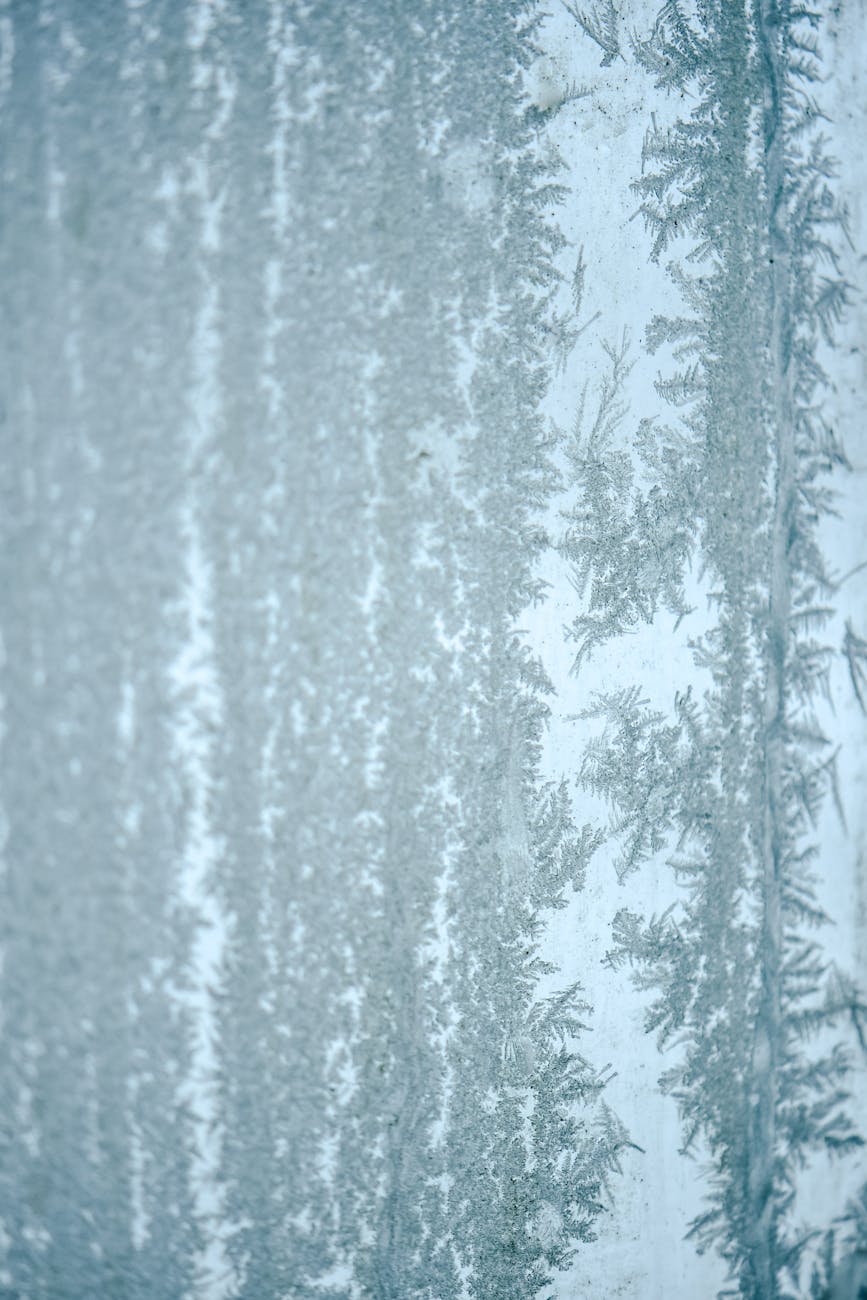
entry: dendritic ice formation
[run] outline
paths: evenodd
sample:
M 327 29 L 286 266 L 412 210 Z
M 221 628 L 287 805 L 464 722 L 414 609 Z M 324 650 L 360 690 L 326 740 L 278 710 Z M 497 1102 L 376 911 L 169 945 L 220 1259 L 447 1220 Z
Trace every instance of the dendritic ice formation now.
M 856 943 L 867 938 L 867 822 L 861 809 L 867 643 L 859 433 L 859 158 L 843 156 L 864 125 L 863 97 L 846 111 L 844 39 L 866 35 L 856 7 L 750 0 L 540 4 L 515 0 L 0 0 L 0 491 L 0 1298 L 87 1300 L 488 1300 L 725 1295 L 746 1300 L 854 1300 L 867 1285 L 867 995 Z M 672 1239 L 659 1207 L 673 1200 L 684 1226 Z M 679 1132 L 666 1148 L 655 1128 L 669 1113 Z

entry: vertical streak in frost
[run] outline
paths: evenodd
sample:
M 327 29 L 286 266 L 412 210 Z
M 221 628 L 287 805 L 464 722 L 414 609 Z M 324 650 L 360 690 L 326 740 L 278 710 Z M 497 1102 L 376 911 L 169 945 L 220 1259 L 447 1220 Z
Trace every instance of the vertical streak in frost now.
M 13 25 L 11 15 L 11 0 L 0 0 L 0 115 L 5 111 L 12 80 L 12 71 L 15 46 Z M 0 797 L 0 882 L 5 877 L 8 867 L 5 852 L 9 829 L 4 800 Z M 6 733 L 5 715 L 6 709 L 5 692 L 0 691 L 0 751 L 3 746 Z M 6 661 L 2 622 L 0 622 L 0 681 L 3 677 Z M 3 1003 L 0 999 L 0 1039 L 5 1040 L 4 1024 L 5 1020 Z M 0 1218 L 0 1256 L 7 1248 L 8 1242 L 3 1240 L 4 1234 L 2 1220 Z M 5 947 L 0 943 L 0 981 L 3 976 L 5 953 Z M 0 408 L 0 423 L 5 422 L 5 412 Z
M 12 67 L 15 49 L 12 19 L 10 15 L 11 5 L 11 0 L 0 0 L 0 112 L 4 109 L 11 84 L 12 74 Z
M 176 760 L 189 796 L 183 855 L 182 892 L 201 922 L 193 949 L 190 1003 L 198 1019 L 190 1086 L 195 1099 L 198 1168 L 193 1164 L 197 1210 L 209 1226 L 202 1264 L 209 1300 L 225 1293 L 220 1284 L 227 1280 L 228 1269 L 219 1230 L 222 1204 L 218 1180 L 220 1129 L 214 1122 L 214 1105 L 211 1091 L 216 1063 L 214 1050 L 215 1020 L 212 991 L 220 960 L 224 923 L 213 887 L 213 871 L 220 854 L 220 842 L 211 825 L 214 747 L 222 719 L 222 700 L 215 666 L 212 565 L 203 545 L 201 483 L 207 467 L 220 406 L 219 373 L 220 349 L 217 263 L 220 247 L 221 195 L 214 194 L 210 162 L 213 148 L 223 133 L 231 112 L 235 91 L 223 69 L 210 63 L 205 51 L 208 34 L 223 5 L 201 0 L 192 9 L 188 42 L 193 52 L 194 105 L 201 110 L 205 92 L 214 82 L 220 109 L 206 128 L 200 151 L 191 159 L 189 191 L 198 202 L 200 229 L 198 277 L 200 301 L 192 344 L 186 475 L 189 485 L 180 525 L 184 543 L 186 644 L 173 667 L 172 678 L 179 706 L 174 735 Z
M 752 1112 L 748 1193 L 756 1284 L 762 1296 L 776 1296 L 779 1267 L 774 1191 L 778 1140 L 779 1076 L 784 1038 L 782 998 L 783 928 L 783 884 L 786 865 L 787 808 L 785 794 L 785 747 L 788 695 L 791 691 L 788 652 L 792 578 L 790 558 L 795 522 L 794 416 L 789 355 L 792 330 L 787 311 L 792 273 L 785 196 L 788 183 L 782 123 L 783 74 L 778 32 L 779 17 L 775 3 L 761 0 L 756 16 L 760 55 L 765 77 L 764 124 L 768 247 L 772 255 L 769 355 L 776 483 L 770 545 L 769 597 L 764 696 L 764 783 L 761 872 L 762 913 L 759 952 L 762 985 L 751 1063 L 756 1102 Z
M 287 24 L 286 7 L 282 0 L 271 0 L 268 12 L 268 47 L 274 58 L 271 88 L 276 126 L 267 149 L 272 159 L 270 216 L 276 255 L 269 259 L 264 269 L 265 339 L 261 383 L 267 398 L 267 413 L 270 426 L 277 427 L 286 421 L 286 401 L 278 373 L 277 348 L 284 327 L 280 306 L 284 292 L 283 255 L 289 233 L 290 199 L 288 158 L 290 125 L 292 116 L 289 94 L 289 71 L 297 61 Z M 282 687 L 279 656 L 274 653 L 280 633 L 280 602 L 273 587 L 267 596 L 267 629 L 269 663 L 276 665 L 271 671 L 265 689 L 269 722 L 263 747 L 262 764 L 262 829 L 270 858 L 274 835 L 274 821 L 279 810 L 272 802 L 276 747 L 283 722 L 278 696 Z M 267 520 L 268 533 L 277 536 L 279 520 L 273 516 Z M 282 494 L 278 485 L 273 500 L 268 503 L 277 507 Z M 269 879 L 273 878 L 273 863 L 269 861 Z

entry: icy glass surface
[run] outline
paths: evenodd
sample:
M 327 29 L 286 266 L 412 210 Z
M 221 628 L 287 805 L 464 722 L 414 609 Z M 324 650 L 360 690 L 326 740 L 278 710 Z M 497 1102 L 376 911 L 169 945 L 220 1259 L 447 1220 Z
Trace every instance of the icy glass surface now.
M 863 432 L 867 15 L 853 0 L 36 0 L 0 0 L 0 1296 L 5 1300 L 852 1300 L 867 1294 L 867 459 Z

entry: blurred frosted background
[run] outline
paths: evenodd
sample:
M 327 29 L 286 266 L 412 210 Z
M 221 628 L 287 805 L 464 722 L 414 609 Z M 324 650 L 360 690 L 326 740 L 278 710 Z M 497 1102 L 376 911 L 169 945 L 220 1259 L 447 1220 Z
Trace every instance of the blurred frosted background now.
M 507 0 L 0 0 L 0 843 L 0 1296 L 20 1300 L 330 1297 L 334 1300 L 856 1299 L 867 1286 L 867 820 L 867 536 L 864 501 L 865 13 L 856 0 L 809 9 L 785 0 L 601 0 L 544 6 Z

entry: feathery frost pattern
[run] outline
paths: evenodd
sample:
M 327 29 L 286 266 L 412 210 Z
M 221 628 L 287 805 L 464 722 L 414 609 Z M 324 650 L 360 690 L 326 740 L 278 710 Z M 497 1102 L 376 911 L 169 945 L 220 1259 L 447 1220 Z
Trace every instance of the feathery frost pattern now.
M 703 1159 L 706 1202 L 674 1257 L 713 1246 L 742 1300 L 851 1298 L 866 1281 L 867 1225 L 858 1102 L 867 1056 L 867 1007 L 858 970 L 832 960 L 823 843 L 829 805 L 863 832 L 831 706 L 845 683 L 848 737 L 864 725 L 867 644 L 856 592 L 862 557 L 841 573 L 826 557 L 837 482 L 849 465 L 834 414 L 834 360 L 858 294 L 847 278 L 853 242 L 821 87 L 824 14 L 781 0 L 566 2 L 546 11 L 531 0 L 0 0 L 0 1298 L 31 1300 L 556 1300 L 592 1274 L 595 1295 L 670 1296 L 665 1280 L 628 1275 L 617 1261 L 618 1231 L 651 1242 L 660 1224 L 636 1221 L 636 1186 L 658 1188 L 695 1153 Z M 642 1149 L 642 1102 L 657 1093 L 617 1044 L 639 1001 L 667 1059 L 661 1085 L 682 1120 L 682 1144 L 655 1170 Z M 609 229 L 575 218 L 599 171 L 594 150 L 633 149 L 617 100 L 632 79 L 647 91 L 648 129 Z M 618 315 L 615 247 L 637 203 L 636 237 L 665 289 L 665 309 Z M 689 680 L 645 683 L 616 658 L 626 642 L 692 650 Z M 845 1195 L 827 1214 L 809 1193 L 830 1179 L 824 1153 L 848 1158 Z M 655 871 L 664 905 L 644 910 L 641 879 Z M 560 685 L 563 608 L 575 682 Z
M 615 915 L 609 963 L 631 969 L 640 988 L 655 991 L 645 1023 L 675 1060 L 660 1082 L 678 1100 L 686 1153 L 698 1148 L 708 1163 L 707 1210 L 695 1218 L 691 1233 L 700 1247 L 715 1245 L 727 1261 L 734 1288 L 722 1293 L 766 1300 L 802 1294 L 802 1257 L 820 1224 L 802 1227 L 792 1212 L 804 1159 L 816 1147 L 840 1156 L 864 1144 L 846 1093 L 854 1058 L 849 1030 L 861 1004 L 855 990 L 846 998 L 823 938 L 827 917 L 816 891 L 817 823 L 828 795 L 838 804 L 837 749 L 822 720 L 835 648 L 821 639 L 837 587 L 820 548 L 821 524 L 835 503 L 828 476 L 848 463 L 836 431 L 822 411 L 830 382 L 823 366 L 851 292 L 839 269 L 846 225 L 812 87 L 820 80 L 819 13 L 772 0 L 688 6 L 667 0 L 647 39 L 633 39 L 633 56 L 663 90 L 680 92 L 689 113 L 647 132 L 637 192 L 654 262 L 666 255 L 686 314 L 654 317 L 645 340 L 672 362 L 655 384 L 672 415 L 642 422 L 635 441 L 639 465 L 615 449 L 627 348 L 611 349 L 594 422 L 580 417 L 570 453 L 577 496 L 560 549 L 572 564 L 586 608 L 572 623 L 578 667 L 594 648 L 669 609 L 679 621 L 688 613 L 682 585 L 690 562 L 700 570 L 717 621 L 691 644 L 705 687 L 678 690 L 671 715 L 650 708 L 635 684 L 600 695 L 585 715 L 604 719 L 604 730 L 587 745 L 580 775 L 586 787 L 612 801 L 621 880 L 667 847 L 681 900 L 649 920 L 624 907 Z M 847 648 L 855 690 L 859 689 L 857 643 L 849 628 Z

